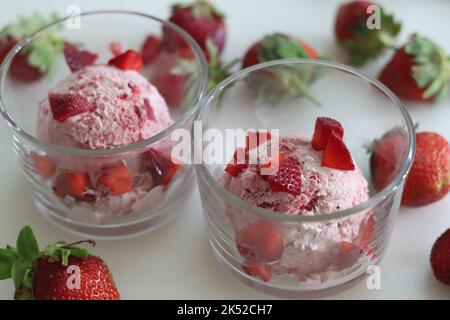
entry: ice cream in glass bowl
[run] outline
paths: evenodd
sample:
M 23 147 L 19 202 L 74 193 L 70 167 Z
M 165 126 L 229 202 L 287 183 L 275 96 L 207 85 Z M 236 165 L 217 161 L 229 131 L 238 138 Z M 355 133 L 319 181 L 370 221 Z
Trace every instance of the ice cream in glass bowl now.
M 397 97 L 380 83 L 346 66 L 326 61 L 302 59 L 288 59 L 260 64 L 240 71 L 219 84 L 205 99 L 196 117 L 194 148 L 197 159 L 196 172 L 211 245 L 220 263 L 240 281 L 264 293 L 287 298 L 309 298 L 331 295 L 352 286 L 369 274 L 374 272 L 386 249 L 400 204 L 403 184 L 411 165 L 415 148 L 414 128 L 409 115 Z M 372 145 L 382 137 L 393 137 L 387 146 L 394 149 L 397 156 L 384 159 L 382 154 L 377 154 L 377 164 L 372 157 Z M 371 173 L 375 165 L 379 169 L 386 165 L 393 169 L 383 178 L 381 191 L 375 191 Z
M 32 188 L 37 210 L 53 223 L 66 230 L 96 238 L 112 238 L 132 236 L 156 228 L 179 212 L 178 207 L 188 197 L 195 186 L 193 166 L 171 156 L 175 142 L 171 137 L 175 130 L 190 129 L 193 117 L 206 90 L 207 78 L 207 65 L 200 49 L 193 39 L 177 26 L 146 14 L 122 11 L 98 11 L 65 18 L 48 25 L 22 41 L 15 47 L 2 64 L 0 76 L 1 89 L 1 112 L 11 136 L 13 150 Z M 32 82 L 19 82 L 11 74 L 11 65 L 21 53 L 41 47 L 54 49 L 51 72 L 40 80 Z M 178 86 L 172 86 L 175 77 Z M 57 29 L 58 38 L 53 37 Z

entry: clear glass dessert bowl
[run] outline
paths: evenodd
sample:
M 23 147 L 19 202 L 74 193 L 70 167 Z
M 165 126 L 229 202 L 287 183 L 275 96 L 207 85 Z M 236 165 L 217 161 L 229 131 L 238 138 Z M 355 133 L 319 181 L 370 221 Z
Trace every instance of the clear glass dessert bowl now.
M 50 221 L 65 230 L 95 238 L 112 238 L 132 236 L 154 229 L 174 216 L 195 187 L 195 178 L 192 165 L 171 159 L 171 152 L 174 142 L 171 138 L 174 131 L 182 129 L 189 132 L 194 115 L 206 91 L 207 79 L 207 64 L 199 47 L 189 35 L 173 24 L 142 13 L 122 11 L 85 12 L 78 17 L 63 18 L 39 30 L 19 43 L 5 59 L 0 71 L 0 91 L 1 113 L 11 136 L 13 150 L 30 184 L 38 211 Z M 37 82 L 18 82 L 11 74 L 11 65 L 16 57 L 43 43 L 43 39 L 49 40 L 54 30 L 58 30 L 65 43 L 99 55 L 94 65 L 71 72 L 61 47 L 50 73 Z M 108 61 L 126 50 L 140 52 L 144 42 L 150 34 L 164 39 L 164 43 L 155 56 L 138 71 L 122 69 L 121 63 L 130 63 L 125 59 L 112 63 Z M 161 98 L 168 82 L 155 80 L 173 77 L 186 77 L 187 81 L 177 88 L 177 106 Z M 96 105 L 87 112 L 72 115 L 74 101 L 84 107 L 80 101 Z M 58 107 L 62 107 L 69 116 L 57 117 Z M 189 65 L 189 75 L 182 70 L 185 65 Z M 82 97 L 67 102 L 73 96 Z
M 242 70 L 222 82 L 205 98 L 195 119 L 193 128 L 197 178 L 211 246 L 220 263 L 240 281 L 264 293 L 287 298 L 307 298 L 324 296 L 336 293 L 355 284 L 369 274 L 382 258 L 388 244 L 395 217 L 399 210 L 404 181 L 411 166 L 415 150 L 415 132 L 410 116 L 396 96 L 382 84 L 349 67 L 333 62 L 304 59 L 289 59 L 265 63 Z M 382 189 L 374 190 L 371 169 L 371 147 L 376 140 L 395 132 L 395 159 L 385 159 L 394 171 L 384 180 Z M 316 121 L 320 116 L 338 120 L 344 129 L 343 140 L 333 132 L 334 140 L 342 144 L 335 148 L 330 135 L 324 151 L 313 145 L 317 127 Z M 257 150 L 264 145 L 277 145 L 278 149 L 266 148 L 262 158 L 251 164 L 250 150 Z M 273 160 L 262 162 L 263 157 L 277 160 L 279 172 L 275 170 L 264 177 L 262 169 Z M 236 156 L 235 150 L 248 150 L 247 156 Z M 352 157 L 344 158 L 345 144 Z M 339 169 L 340 161 L 346 161 L 349 166 Z M 259 132 L 263 134 L 255 141 L 255 135 L 247 132 Z M 273 157 L 277 149 L 280 156 Z M 224 143 L 212 143 L 220 140 Z

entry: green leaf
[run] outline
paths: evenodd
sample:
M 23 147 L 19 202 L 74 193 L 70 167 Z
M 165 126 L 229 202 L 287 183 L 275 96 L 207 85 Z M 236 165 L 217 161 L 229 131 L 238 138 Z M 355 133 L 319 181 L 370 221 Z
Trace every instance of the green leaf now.
M 11 271 L 12 265 L 14 262 L 19 256 L 16 252 L 10 249 L 0 249 L 0 280 L 11 278 Z
M 85 258 L 89 256 L 89 253 L 87 249 L 79 248 L 70 248 L 70 256 L 71 256 L 79 258 Z
M 23 258 L 31 262 L 41 257 L 41 253 L 37 242 L 32 230 L 30 226 L 25 226 L 20 232 L 17 241 L 16 248 L 17 246 L 17 251 L 21 256 Z
M 27 274 L 27 270 L 31 268 L 32 264 L 30 261 L 27 261 L 21 258 L 15 260 L 12 266 L 11 271 L 11 276 L 14 282 L 14 283 L 16 290 L 20 289 L 24 282 L 25 276 Z
M 61 262 L 63 266 L 67 266 L 68 264 L 68 259 L 71 253 L 70 249 L 65 248 L 61 248 Z

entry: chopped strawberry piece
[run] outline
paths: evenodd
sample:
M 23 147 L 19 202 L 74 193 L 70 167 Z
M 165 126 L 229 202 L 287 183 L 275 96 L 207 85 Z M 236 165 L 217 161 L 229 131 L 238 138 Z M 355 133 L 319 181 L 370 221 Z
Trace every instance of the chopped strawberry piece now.
M 36 173 L 37 173 L 44 177 L 48 177 L 52 176 L 55 172 L 56 171 L 56 167 L 55 163 L 45 157 L 40 155 L 35 152 L 31 152 L 31 156 L 33 160 Z
M 270 140 L 271 140 L 271 134 L 268 132 L 256 131 L 249 131 L 248 133 L 247 131 L 246 144 L 246 148 L 249 150 L 253 149 Z
M 270 267 L 264 264 L 250 264 L 244 263 L 243 265 L 242 263 L 242 268 L 248 275 L 256 277 L 261 279 L 262 281 L 267 282 L 271 280 L 272 273 Z
M 340 170 L 348 170 L 350 171 L 355 169 L 355 166 L 348 149 L 344 143 L 341 137 L 339 136 L 333 131 L 330 137 L 327 145 L 322 157 L 322 161 L 321 166 L 328 167 Z
M 109 44 L 109 48 L 112 55 L 115 57 L 122 53 L 123 51 L 122 47 L 122 43 L 117 41 L 114 41 Z
M 236 238 L 237 247 L 241 255 L 250 261 L 267 261 L 269 262 L 278 260 L 282 255 L 284 248 L 284 244 L 283 237 L 279 230 L 269 223 L 261 220 L 249 225 L 237 233 Z
M 335 132 L 338 137 L 343 138 L 344 131 L 342 125 L 337 121 L 333 119 L 325 117 L 318 117 L 316 120 L 314 134 L 311 143 L 314 149 L 320 151 L 325 149 L 327 145 L 330 136 L 332 132 Z
M 155 185 L 160 185 L 167 186 L 171 181 L 180 167 L 180 164 L 176 164 L 171 160 L 170 155 L 166 155 L 152 148 L 147 152 L 144 160 L 146 165 L 152 176 Z
M 248 154 L 245 148 L 239 148 L 235 150 L 233 157 L 233 161 L 230 162 L 225 169 L 225 171 L 229 174 L 234 177 L 238 176 L 242 171 L 248 167 Z M 239 161 L 241 159 L 238 159 L 239 153 L 241 153 L 245 154 L 245 162 Z
M 161 39 L 156 36 L 152 35 L 151 35 L 149 36 L 148 36 L 143 45 L 141 50 L 142 54 L 143 63 L 148 64 L 152 63 L 159 54 L 161 51 L 162 47 L 162 43 Z
M 263 178 L 267 180 L 269 186 L 273 192 L 287 192 L 294 195 L 301 195 L 301 190 L 302 182 L 301 177 L 302 173 L 301 172 L 299 163 L 295 159 L 291 158 L 284 158 L 284 156 L 279 159 L 283 160 L 279 164 L 278 170 L 274 175 L 263 176 Z
M 69 93 L 67 94 L 57 94 L 49 93 L 48 97 L 54 119 L 62 123 L 70 117 L 83 113 L 93 111 L 96 107 L 84 97 L 79 95 Z
M 92 186 L 90 178 L 88 174 L 84 172 L 65 172 L 58 175 L 55 181 L 53 186 L 53 190 L 55 194 L 61 197 L 71 196 L 79 200 L 87 201 L 91 201 L 94 199 L 93 195 L 90 195 L 85 192 L 92 188 Z
M 339 269 L 345 269 L 350 267 L 354 265 L 358 260 L 362 252 L 361 248 L 354 244 L 350 242 L 345 241 L 341 241 L 339 247 L 340 250 L 337 258 L 336 265 Z
M 373 214 L 369 214 L 371 215 L 361 222 L 358 238 L 356 239 L 356 243 L 359 247 L 363 249 L 367 249 L 370 246 L 374 236 L 375 230 L 375 225 L 376 223 Z
M 127 51 L 113 58 L 108 61 L 108 64 L 116 67 L 122 70 L 131 70 L 140 71 L 142 67 L 142 59 L 141 54 L 133 50 L 127 50 Z
M 105 188 L 109 191 L 111 195 L 120 195 L 128 192 L 132 190 L 133 181 L 127 168 L 123 162 L 119 162 L 119 163 L 107 166 L 103 168 L 103 174 L 98 178 L 97 183 L 101 188 Z
M 72 72 L 80 70 L 87 66 L 91 65 L 95 62 L 98 57 L 98 55 L 85 50 L 80 50 L 74 46 L 68 43 L 64 43 L 64 55 L 67 63 Z

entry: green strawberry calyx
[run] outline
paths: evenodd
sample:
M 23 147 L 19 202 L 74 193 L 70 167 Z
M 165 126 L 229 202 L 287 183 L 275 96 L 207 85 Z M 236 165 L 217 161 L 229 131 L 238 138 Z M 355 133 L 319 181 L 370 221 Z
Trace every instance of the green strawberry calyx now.
M 353 39 L 341 40 L 339 44 L 349 55 L 348 64 L 355 66 L 361 66 L 368 62 L 369 60 L 378 56 L 386 50 L 386 49 L 394 47 L 396 37 L 401 32 L 401 22 L 397 21 L 394 16 L 386 13 L 380 8 L 380 29 L 369 29 L 367 26 L 366 17 L 361 17 L 360 21 L 355 26 L 352 31 L 353 35 Z
M 411 69 L 411 75 L 415 80 L 418 87 L 424 89 L 423 96 L 424 99 L 431 99 L 435 102 L 439 102 L 448 94 L 450 75 L 450 59 L 446 52 L 431 40 L 425 37 L 414 34 L 404 48 L 405 52 L 414 58 L 414 64 Z
M 193 18 L 198 19 L 212 19 L 215 15 L 223 19 L 225 17 L 223 13 L 216 8 L 213 4 L 206 0 L 197 0 L 192 3 L 186 4 L 173 4 L 170 11 L 174 12 L 178 9 L 185 8 L 191 8 L 191 13 Z
M 14 297 L 18 300 L 27 300 L 34 299 L 33 294 L 33 277 L 36 270 L 36 263 L 40 258 L 47 257 L 50 263 L 60 262 L 63 266 L 68 266 L 68 262 L 69 257 L 87 258 L 89 254 L 88 250 L 84 248 L 78 248 L 77 245 L 87 243 L 94 246 L 95 242 L 88 240 L 80 241 L 75 243 L 67 244 L 62 241 L 49 245 L 42 251 L 40 249 L 31 227 L 26 226 L 21 229 L 16 242 L 16 247 L 8 246 L 4 249 L 0 249 L 0 280 L 3 280 L 12 278 L 16 291 Z
M 318 101 L 309 91 L 309 86 L 312 82 L 326 73 L 323 67 L 305 64 L 301 65 L 279 66 L 271 69 L 270 74 L 265 74 L 268 81 L 273 83 L 278 91 L 282 92 L 280 96 L 291 97 L 297 97 L 304 96 L 317 106 L 321 105 Z M 260 42 L 258 50 L 258 61 L 263 62 L 281 59 L 296 58 L 311 58 L 306 50 L 298 39 L 280 33 L 276 33 L 271 35 L 266 35 Z M 319 56 L 318 59 L 327 60 L 331 59 L 326 56 Z M 266 91 L 267 87 L 262 85 L 263 91 Z
M 23 49 L 29 64 L 39 69 L 44 74 L 51 73 L 55 66 L 58 56 L 62 53 L 64 46 L 64 40 L 61 33 L 62 29 L 62 25 L 56 25 L 43 31 L 38 35 Z M 39 29 L 59 19 L 58 15 L 54 13 L 47 18 L 36 12 L 29 17 L 19 16 L 16 22 L 7 26 L 0 31 L 0 39 L 5 40 L 13 39 L 18 41 Z

